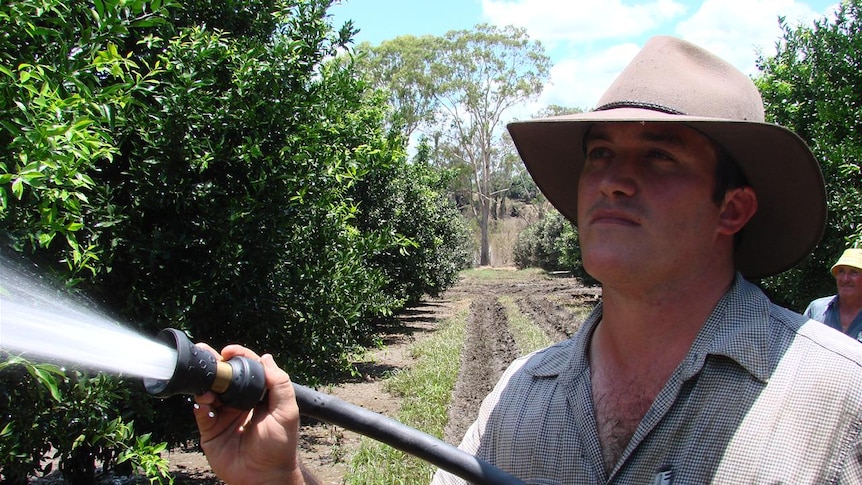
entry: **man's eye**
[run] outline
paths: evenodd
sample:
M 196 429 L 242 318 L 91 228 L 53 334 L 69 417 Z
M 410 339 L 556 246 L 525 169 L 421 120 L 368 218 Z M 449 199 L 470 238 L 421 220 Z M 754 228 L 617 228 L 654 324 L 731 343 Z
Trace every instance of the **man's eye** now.
M 587 158 L 590 160 L 596 160 L 608 158 L 612 156 L 612 154 L 610 150 L 606 148 L 602 147 L 596 147 L 592 148 L 588 148 L 587 153 Z
M 651 150 L 649 153 L 650 158 L 654 158 L 655 159 L 673 161 L 674 159 L 671 155 L 663 151 L 659 150 Z

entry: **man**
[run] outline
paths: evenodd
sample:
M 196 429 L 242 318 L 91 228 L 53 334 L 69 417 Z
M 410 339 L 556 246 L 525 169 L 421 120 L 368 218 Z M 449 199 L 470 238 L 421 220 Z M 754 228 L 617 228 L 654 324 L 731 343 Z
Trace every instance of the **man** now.
M 831 272 L 836 281 L 837 295 L 816 299 L 809 304 L 804 313 L 806 317 L 819 321 L 862 342 L 862 248 L 851 248 L 846 250 L 835 264 L 831 268 Z
M 763 121 L 762 99 L 750 79 L 722 60 L 693 45 L 671 37 L 653 37 L 606 92 L 593 112 L 510 124 L 509 130 L 524 162 L 548 200 L 578 226 L 584 266 L 603 286 L 603 301 L 573 338 L 515 361 L 483 404 L 460 446 L 528 483 L 559 484 L 622 483 L 862 483 L 862 346 L 824 326 L 770 303 L 759 289 L 744 279 L 779 273 L 802 260 L 819 241 L 825 222 L 825 192 L 818 165 L 806 145 L 793 133 Z M 215 404 L 211 395 L 201 396 L 196 413 L 204 447 L 216 472 L 228 482 L 260 483 L 269 478 L 301 484 L 295 453 L 297 412 L 287 376 L 267 359 L 268 411 L 255 416 L 243 435 L 236 431 L 242 415 L 208 417 Z M 461 479 L 439 471 L 434 483 L 461 483 Z M 255 438 L 276 431 L 265 452 Z

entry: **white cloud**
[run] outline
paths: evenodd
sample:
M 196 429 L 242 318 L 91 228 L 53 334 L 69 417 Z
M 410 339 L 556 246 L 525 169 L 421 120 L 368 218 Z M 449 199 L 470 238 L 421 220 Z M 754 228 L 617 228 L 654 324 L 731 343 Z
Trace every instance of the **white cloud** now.
M 526 28 L 533 38 L 552 45 L 559 41 L 593 42 L 599 40 L 635 35 L 648 31 L 683 14 L 687 8 L 681 3 L 674 0 L 655 0 L 634 4 L 620 0 L 592 1 L 550 0 L 482 0 L 483 15 L 488 22 L 499 25 L 513 25 Z
M 640 49 L 640 45 L 633 43 L 626 43 L 609 46 L 609 48 L 584 55 L 565 59 L 555 64 L 551 71 L 551 80 L 546 86 L 540 101 L 542 105 L 553 104 L 564 106 L 588 109 L 594 108 L 598 99 L 619 73 L 624 68 Z
M 482 0 L 483 17 L 492 24 L 524 27 L 532 39 L 542 41 L 554 63 L 550 79 L 539 101 L 528 108 L 528 112 L 533 113 L 550 104 L 572 107 L 593 108 L 601 95 L 649 37 L 659 34 L 675 35 L 700 45 L 727 60 L 748 74 L 756 74 L 756 59 L 759 52 L 767 55 L 774 54 L 774 44 L 782 37 L 777 18 L 783 15 L 790 24 L 808 24 L 833 12 L 834 5 L 819 13 L 802 0 L 650 0 L 637 3 L 620 0 L 597 1 L 581 0 Z
M 730 62 L 748 74 L 756 74 L 755 62 L 758 52 L 769 55 L 774 53 L 774 44 L 780 39 L 782 34 L 778 20 L 779 16 L 784 16 L 790 25 L 803 24 L 811 24 L 814 19 L 822 17 L 822 13 L 816 12 L 807 5 L 793 0 L 705 0 L 693 15 L 677 24 L 674 30 L 675 34 L 707 49 Z

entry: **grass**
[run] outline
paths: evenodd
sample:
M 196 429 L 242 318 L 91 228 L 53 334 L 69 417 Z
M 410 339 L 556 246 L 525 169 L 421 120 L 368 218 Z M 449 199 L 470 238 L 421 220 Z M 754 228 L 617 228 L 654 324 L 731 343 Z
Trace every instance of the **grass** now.
M 524 355 L 534 351 L 548 346 L 554 343 L 546 333 L 521 312 L 512 298 L 508 296 L 503 296 L 498 299 L 506 311 L 511 333 L 522 355 Z
M 592 312 L 598 302 L 594 301 L 585 302 L 583 299 L 578 299 L 569 297 L 565 298 L 559 297 L 553 297 L 548 299 L 557 304 L 566 308 L 572 312 L 575 318 L 581 321 L 585 320 Z
M 482 281 L 515 281 L 535 279 L 536 275 L 545 275 L 545 271 L 539 268 L 530 268 L 519 270 L 495 268 L 473 268 L 460 271 L 461 276 L 467 279 Z
M 402 423 L 440 438 L 447 423 L 451 393 L 459 372 L 470 299 L 457 301 L 459 306 L 453 318 L 441 322 L 439 329 L 430 336 L 416 343 L 409 350 L 417 361 L 411 368 L 394 373 L 383 383 L 386 390 L 402 398 L 401 406 L 395 418 Z M 363 437 L 358 450 L 351 457 L 345 483 L 351 485 L 377 485 L 429 483 L 437 467 L 426 462 L 367 437 Z M 552 344 L 551 339 L 522 312 L 511 297 L 501 296 L 499 300 L 506 310 L 513 336 L 520 351 L 525 354 Z M 483 268 L 462 271 L 461 276 L 476 282 L 505 280 L 510 281 L 530 280 L 546 273 L 540 269 L 512 270 Z
M 447 409 L 460 366 L 460 358 L 465 337 L 466 320 L 469 310 L 469 301 L 465 300 L 454 317 L 444 321 L 433 335 L 414 344 L 410 349 L 411 354 L 417 359 L 416 364 L 409 369 L 394 373 L 385 382 L 386 390 L 402 397 L 402 403 L 396 419 L 404 424 L 441 438 L 448 419 Z M 349 473 L 345 480 L 347 484 L 381 485 L 429 483 L 436 468 L 431 464 L 364 436 L 359 448 L 351 460 Z

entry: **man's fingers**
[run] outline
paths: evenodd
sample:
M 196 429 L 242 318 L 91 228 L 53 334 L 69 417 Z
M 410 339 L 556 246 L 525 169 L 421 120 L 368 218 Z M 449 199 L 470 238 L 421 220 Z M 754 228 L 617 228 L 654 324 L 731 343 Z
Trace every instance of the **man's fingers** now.
M 226 360 L 230 359 L 237 356 L 242 356 L 257 361 L 261 358 L 253 351 L 243 346 L 235 344 L 230 344 L 232 345 L 228 345 L 222 349 L 221 356 Z

